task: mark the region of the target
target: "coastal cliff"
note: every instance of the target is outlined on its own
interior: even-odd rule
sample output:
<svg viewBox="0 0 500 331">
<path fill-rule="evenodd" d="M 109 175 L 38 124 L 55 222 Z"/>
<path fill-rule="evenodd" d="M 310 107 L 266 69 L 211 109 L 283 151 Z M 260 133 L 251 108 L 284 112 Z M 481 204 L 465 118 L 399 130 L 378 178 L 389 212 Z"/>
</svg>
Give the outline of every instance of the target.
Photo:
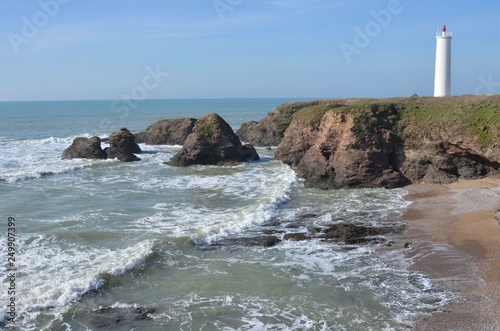
<svg viewBox="0 0 500 331">
<path fill-rule="evenodd" d="M 415 182 L 425 181 L 437 183 L 451 183 L 459 178 L 474 179 L 498 172 L 500 168 L 500 95 L 487 96 L 464 96 L 444 98 L 411 97 L 407 98 L 325 100 L 295 103 L 282 105 L 261 121 L 243 125 L 239 132 L 241 139 L 256 145 L 268 145 L 269 141 L 261 143 L 251 137 L 261 130 L 268 137 L 273 136 L 278 145 L 274 158 L 292 166 L 305 181 L 306 186 L 325 189 L 347 187 L 396 187 Z M 270 135 L 271 128 L 277 129 Z M 281 130 L 286 123 L 286 130 Z"/>
</svg>

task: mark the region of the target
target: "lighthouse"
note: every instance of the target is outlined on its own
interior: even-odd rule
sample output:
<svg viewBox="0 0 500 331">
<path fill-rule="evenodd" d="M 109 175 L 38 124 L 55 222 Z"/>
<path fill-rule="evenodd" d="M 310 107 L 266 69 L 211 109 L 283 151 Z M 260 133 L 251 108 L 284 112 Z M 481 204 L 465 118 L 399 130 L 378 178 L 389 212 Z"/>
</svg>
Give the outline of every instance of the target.
<svg viewBox="0 0 500 331">
<path fill-rule="evenodd" d="M 437 40 L 436 49 L 435 75 L 434 92 L 434 97 L 445 97 L 451 95 L 451 45 L 452 33 L 448 32 L 447 31 L 446 25 L 444 25 L 441 32 L 436 33 L 436 42 Z"/>
</svg>

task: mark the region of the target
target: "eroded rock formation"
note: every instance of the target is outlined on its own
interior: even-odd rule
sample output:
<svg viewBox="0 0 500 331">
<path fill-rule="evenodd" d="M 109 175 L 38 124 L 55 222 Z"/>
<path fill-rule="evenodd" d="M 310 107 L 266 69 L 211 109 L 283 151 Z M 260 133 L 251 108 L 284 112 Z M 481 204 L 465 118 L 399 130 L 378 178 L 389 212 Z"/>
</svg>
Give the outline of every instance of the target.
<svg viewBox="0 0 500 331">
<path fill-rule="evenodd" d="M 192 118 L 182 118 L 178 119 L 167 119 L 158 121 L 148 127 L 144 133 L 141 133 L 141 137 L 140 141 L 152 145 L 183 145 L 188 136 L 192 133 L 196 120 Z"/>
<path fill-rule="evenodd" d="M 101 159 L 116 158 L 123 162 L 128 162 L 141 160 L 134 154 L 141 153 L 140 147 L 135 143 L 135 139 L 133 134 L 125 128 L 123 128 L 112 133 L 106 141 L 111 145 L 103 150 L 101 146 L 101 139 L 98 137 L 93 137 L 89 138 L 81 137 L 75 138 L 72 144 L 68 148 L 63 151 L 62 159 L 72 159 L 76 158 L 93 159 Z"/>
<path fill-rule="evenodd" d="M 107 155 L 101 147 L 101 139 L 96 136 L 90 138 L 80 137 L 75 138 L 70 146 L 66 149 L 64 151 L 62 155 L 62 159 L 72 159 L 76 158 L 93 159 L 106 159 Z"/>
<path fill-rule="evenodd" d="M 181 150 L 168 163 L 169 165 L 181 167 L 197 164 L 204 165 L 234 165 L 241 162 L 247 161 L 258 160 L 259 156 L 255 150 L 251 145 L 243 145 L 238 137 L 226 121 L 216 114 L 208 114 L 199 119 L 196 123 L 192 133 L 187 138 Z"/>
<path fill-rule="evenodd" d="M 451 183 L 459 178 L 472 179 L 498 173 L 500 169 L 500 113 L 500 95 L 488 96 L 466 96 L 446 98 L 429 98 L 353 99 L 323 101 L 304 103 L 294 112 L 286 113 L 291 120 L 275 153 L 275 159 L 281 160 L 295 168 L 298 174 L 306 180 L 306 185 L 325 189 L 344 187 L 396 187 L 413 182 L 426 181 L 436 183 Z M 260 122 L 261 130 L 265 123 L 272 123 L 280 112 L 276 111 Z M 281 129 L 275 132 L 274 136 L 280 136 Z"/>
<path fill-rule="evenodd" d="M 391 130 L 386 115 L 392 111 L 390 107 L 381 111 L 377 108 L 372 109 L 377 113 L 376 122 L 362 124 L 356 123 L 356 118 L 342 107 L 337 107 L 329 110 L 319 109 L 313 114 L 300 112 L 295 116 L 275 154 L 275 159 L 281 160 L 296 168 L 298 175 L 305 179 L 306 186 L 326 189 L 348 187 L 397 187 L 403 185 L 406 181 L 405 177 L 400 173 L 400 168 L 403 162 L 403 146 L 399 138 Z"/>
<path fill-rule="evenodd" d="M 285 131 L 290 124 L 295 114 L 300 110 L 306 108 L 333 103 L 337 101 L 319 100 L 311 101 L 288 103 L 281 105 L 273 111 L 268 114 L 268 116 L 258 122 L 254 121 L 243 123 L 241 127 L 236 132 L 242 141 L 257 146 L 278 146 L 284 136 Z"/>
<path fill-rule="evenodd" d="M 141 153 L 141 149 L 135 141 L 135 137 L 129 130 L 125 128 L 121 128 L 110 135 L 108 141 L 110 147 L 106 148 L 105 151 L 109 158 L 116 158 L 122 162 L 126 162 L 139 161 L 140 159 L 134 154 Z"/>
</svg>

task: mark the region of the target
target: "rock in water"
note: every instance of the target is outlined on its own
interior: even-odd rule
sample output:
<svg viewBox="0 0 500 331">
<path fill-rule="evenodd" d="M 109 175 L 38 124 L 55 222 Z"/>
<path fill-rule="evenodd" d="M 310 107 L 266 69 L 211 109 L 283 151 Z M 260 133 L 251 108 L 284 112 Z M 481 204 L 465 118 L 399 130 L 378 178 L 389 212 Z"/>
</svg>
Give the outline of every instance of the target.
<svg viewBox="0 0 500 331">
<path fill-rule="evenodd" d="M 121 128 L 110 135 L 108 141 L 111 148 L 117 148 L 122 150 L 127 153 L 140 153 L 142 152 L 139 146 L 135 142 L 135 138 L 133 134 L 129 130 L 125 128 Z"/>
<path fill-rule="evenodd" d="M 74 139 L 72 144 L 66 149 L 64 151 L 62 155 L 62 159 L 72 159 L 76 158 L 95 159 L 106 159 L 107 155 L 105 151 L 101 148 L 101 139 L 96 136 L 89 138 L 79 137 Z"/>
<path fill-rule="evenodd" d="M 192 133 L 188 136 L 182 148 L 177 155 L 172 158 L 167 164 L 172 166 L 183 167 L 196 164 L 205 165 L 232 165 L 246 161 L 258 160 L 259 157 L 253 146 L 247 145 L 243 145 L 238 137 L 226 121 L 217 114 L 213 113 L 204 116 L 197 121 Z"/>
<path fill-rule="evenodd" d="M 105 151 L 109 158 L 116 158 L 121 161 L 125 162 L 137 161 L 141 159 L 134 155 L 136 153 L 142 153 L 140 148 L 135 141 L 135 137 L 129 130 L 125 128 L 121 128 L 120 130 L 113 132 L 110 136 L 108 140 L 110 147 L 105 149 Z"/>
<path fill-rule="evenodd" d="M 144 324 L 149 320 L 153 319 L 149 316 L 154 314 L 156 310 L 148 307 L 128 308 L 102 307 L 90 313 L 88 317 L 92 326 L 99 329 L 113 329 L 121 327 L 129 329 L 135 329 L 140 327 L 147 328 L 148 324 Z"/>
<path fill-rule="evenodd" d="M 192 132 L 196 122 L 196 119 L 190 118 L 181 118 L 179 119 L 169 119 L 157 121 L 152 125 L 147 128 L 144 138 L 144 142 L 147 144 L 156 145 L 183 145 L 187 138 Z"/>
</svg>

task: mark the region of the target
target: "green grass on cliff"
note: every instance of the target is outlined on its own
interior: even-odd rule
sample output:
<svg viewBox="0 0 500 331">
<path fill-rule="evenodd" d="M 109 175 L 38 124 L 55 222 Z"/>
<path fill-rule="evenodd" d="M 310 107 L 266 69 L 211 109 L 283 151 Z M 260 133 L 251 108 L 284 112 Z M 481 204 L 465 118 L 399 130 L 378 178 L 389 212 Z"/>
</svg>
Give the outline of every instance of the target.
<svg viewBox="0 0 500 331">
<path fill-rule="evenodd" d="M 427 132 L 442 136 L 453 137 L 463 137 L 468 140 L 472 139 L 482 147 L 490 146 L 497 143 L 498 135 L 500 132 L 500 95 L 494 95 L 492 96 L 464 96 L 444 98 L 416 98 L 413 100 L 409 100 L 400 106 L 402 117 L 400 130 L 410 137 L 418 137 Z"/>
<path fill-rule="evenodd" d="M 286 110 L 299 109 L 294 115 L 299 119 L 311 124 L 319 122 L 326 112 L 330 111 L 347 113 L 353 116 L 355 125 L 353 131 L 359 136 L 366 138 L 374 138 L 384 129 L 400 136 L 409 144 L 417 145 L 426 139 L 444 137 L 458 140 L 463 139 L 473 142 L 481 147 L 496 146 L 500 143 L 500 95 L 484 96 L 468 95 L 444 98 L 422 97 L 378 99 L 353 99 L 323 100 L 306 103 L 287 104 Z"/>
</svg>

